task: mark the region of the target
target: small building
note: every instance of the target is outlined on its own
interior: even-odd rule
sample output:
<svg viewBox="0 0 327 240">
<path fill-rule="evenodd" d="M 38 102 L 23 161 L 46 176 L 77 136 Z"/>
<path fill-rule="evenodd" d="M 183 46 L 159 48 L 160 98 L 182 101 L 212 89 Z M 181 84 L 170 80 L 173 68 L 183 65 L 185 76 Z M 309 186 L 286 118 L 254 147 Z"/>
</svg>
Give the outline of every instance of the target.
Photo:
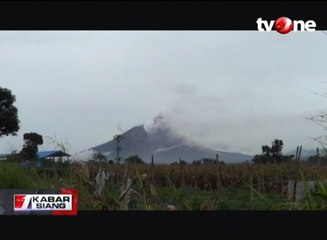
<svg viewBox="0 0 327 240">
<path fill-rule="evenodd" d="M 39 168 L 45 167 L 44 166 L 44 162 L 41 160 L 45 159 L 49 159 L 54 161 L 59 160 L 70 160 L 71 155 L 65 152 L 61 151 L 40 151 L 37 153 L 38 159 L 35 161 L 30 161 L 32 162 L 25 160 L 20 162 L 20 165 L 23 167 L 33 166 Z M 0 154 L 0 160 L 6 160 L 13 155 L 11 154 Z"/>
<path fill-rule="evenodd" d="M 66 158 L 66 160 L 69 160 L 69 157 L 71 157 L 71 155 L 62 151 L 39 151 L 37 154 L 39 159 L 45 158 L 55 160 L 59 158 L 67 157 Z"/>
<path fill-rule="evenodd" d="M 38 165 L 42 165 L 42 159 L 49 159 L 54 161 L 59 160 L 70 160 L 71 155 L 65 152 L 61 151 L 40 151 L 37 153 L 38 159 L 37 161 L 36 161 Z M 8 158 L 9 157 L 13 155 L 11 154 L 0 154 L 0 160 L 7 160 Z M 23 161 L 23 165 L 25 162 L 26 161 Z"/>
<path fill-rule="evenodd" d="M 37 153 L 38 159 L 37 158 L 36 162 L 33 162 L 25 161 L 21 163 L 21 166 L 26 167 L 31 167 L 41 168 L 45 167 L 45 163 L 41 160 L 45 159 L 49 159 L 54 161 L 59 160 L 69 160 L 69 157 L 71 157 L 71 155 L 62 151 L 40 151 Z M 66 157 L 66 159 L 63 159 L 63 157 Z"/>
</svg>

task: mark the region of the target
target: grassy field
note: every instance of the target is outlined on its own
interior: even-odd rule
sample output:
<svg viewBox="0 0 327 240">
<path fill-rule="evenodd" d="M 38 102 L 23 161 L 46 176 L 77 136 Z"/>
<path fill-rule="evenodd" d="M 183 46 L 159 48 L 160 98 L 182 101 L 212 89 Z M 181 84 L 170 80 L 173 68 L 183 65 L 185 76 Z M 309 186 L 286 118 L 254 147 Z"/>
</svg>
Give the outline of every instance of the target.
<svg viewBox="0 0 327 240">
<path fill-rule="evenodd" d="M 53 163 L 42 169 L 21 167 L 19 164 L 2 161 L 0 165 L 0 189 L 49 189 L 76 188 L 79 192 L 79 210 L 323 210 L 327 209 L 327 167 L 302 164 L 300 168 L 292 163 L 278 165 L 226 164 L 202 164 L 198 166 L 185 164 L 179 165 L 118 164 L 92 163 L 79 164 L 75 163 Z M 310 191 L 306 189 L 306 198 L 300 201 L 293 201 L 290 197 L 288 191 L 288 181 L 296 178 L 298 181 L 309 180 L 316 182 L 316 187 Z M 107 177 L 102 186 L 96 180 L 99 173 Z"/>
</svg>

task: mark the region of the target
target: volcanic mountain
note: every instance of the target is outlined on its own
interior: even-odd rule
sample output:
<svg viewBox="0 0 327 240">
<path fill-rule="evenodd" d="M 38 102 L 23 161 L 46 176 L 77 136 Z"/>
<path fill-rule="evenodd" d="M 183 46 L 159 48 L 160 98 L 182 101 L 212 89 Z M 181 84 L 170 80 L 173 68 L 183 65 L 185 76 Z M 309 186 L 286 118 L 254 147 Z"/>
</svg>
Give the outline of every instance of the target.
<svg viewBox="0 0 327 240">
<path fill-rule="evenodd" d="M 252 159 L 252 156 L 239 153 L 234 153 L 218 151 L 198 145 L 199 144 L 190 143 L 184 138 L 173 133 L 171 129 L 163 123 L 163 117 L 160 116 L 155 119 L 155 123 L 151 127 L 147 127 L 144 125 L 136 126 L 121 134 L 122 137 L 119 144 L 120 148 L 119 156 L 123 159 L 133 155 L 137 155 L 146 162 L 150 162 L 153 154 L 155 163 L 171 163 L 182 159 L 188 162 L 205 158 L 215 159 L 217 153 L 220 160 L 227 163 L 236 162 L 240 162 Z M 107 142 L 90 148 L 89 150 L 102 153 L 110 159 L 117 159 L 117 140 L 112 140 Z"/>
</svg>

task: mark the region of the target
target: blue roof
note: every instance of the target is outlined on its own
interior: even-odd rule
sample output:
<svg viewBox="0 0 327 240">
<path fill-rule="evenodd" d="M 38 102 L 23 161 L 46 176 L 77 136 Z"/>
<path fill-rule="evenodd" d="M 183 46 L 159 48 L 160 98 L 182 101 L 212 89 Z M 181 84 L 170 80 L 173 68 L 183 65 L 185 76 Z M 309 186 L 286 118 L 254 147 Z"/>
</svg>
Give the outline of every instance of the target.
<svg viewBox="0 0 327 240">
<path fill-rule="evenodd" d="M 45 158 L 50 156 L 57 151 L 39 151 L 37 154 L 39 158 Z"/>
<path fill-rule="evenodd" d="M 70 156 L 70 155 L 64 152 L 60 151 L 40 151 L 37 153 L 39 158 L 55 157 L 66 156 Z"/>
<path fill-rule="evenodd" d="M 66 157 L 72 156 L 67 153 L 62 151 L 40 151 L 37 153 L 38 157 L 38 158 L 42 158 L 55 157 L 59 157 L 68 156 Z M 11 155 L 12 154 L 0 154 L 0 158 L 5 158 Z"/>
</svg>

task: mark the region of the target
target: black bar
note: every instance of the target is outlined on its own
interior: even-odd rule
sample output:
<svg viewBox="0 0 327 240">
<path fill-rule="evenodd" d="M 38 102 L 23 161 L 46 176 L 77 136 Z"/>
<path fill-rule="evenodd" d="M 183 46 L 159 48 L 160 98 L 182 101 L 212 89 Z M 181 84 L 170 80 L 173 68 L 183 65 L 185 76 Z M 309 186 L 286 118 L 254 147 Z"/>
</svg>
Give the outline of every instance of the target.
<svg viewBox="0 0 327 240">
<path fill-rule="evenodd" d="M 326 239 L 325 220 L 327 216 L 327 212 L 309 211 L 207 211 L 159 211 L 161 212 L 151 211 L 146 212 L 140 211 L 114 211 L 103 212 L 81 211 L 78 216 L 12 216 L 0 218 L 1 228 L 2 233 L 7 232 L 16 237 L 20 235 L 36 233 L 44 238 L 50 235 L 70 237 L 69 235 L 75 236 L 74 240 L 79 234 L 91 236 L 93 240 L 103 236 L 109 239 L 220 239 Z"/>
<path fill-rule="evenodd" d="M 327 30 L 327 20 L 326 16 L 327 2 L 317 1 L 238 1 L 129 1 L 18 1 L 5 1 L 0 3 L 0 30 L 257 30 L 256 20 L 260 17 L 266 20 L 275 20 L 279 17 L 284 16 L 288 17 L 293 20 L 314 20 L 317 25 L 316 30 Z"/>
</svg>

